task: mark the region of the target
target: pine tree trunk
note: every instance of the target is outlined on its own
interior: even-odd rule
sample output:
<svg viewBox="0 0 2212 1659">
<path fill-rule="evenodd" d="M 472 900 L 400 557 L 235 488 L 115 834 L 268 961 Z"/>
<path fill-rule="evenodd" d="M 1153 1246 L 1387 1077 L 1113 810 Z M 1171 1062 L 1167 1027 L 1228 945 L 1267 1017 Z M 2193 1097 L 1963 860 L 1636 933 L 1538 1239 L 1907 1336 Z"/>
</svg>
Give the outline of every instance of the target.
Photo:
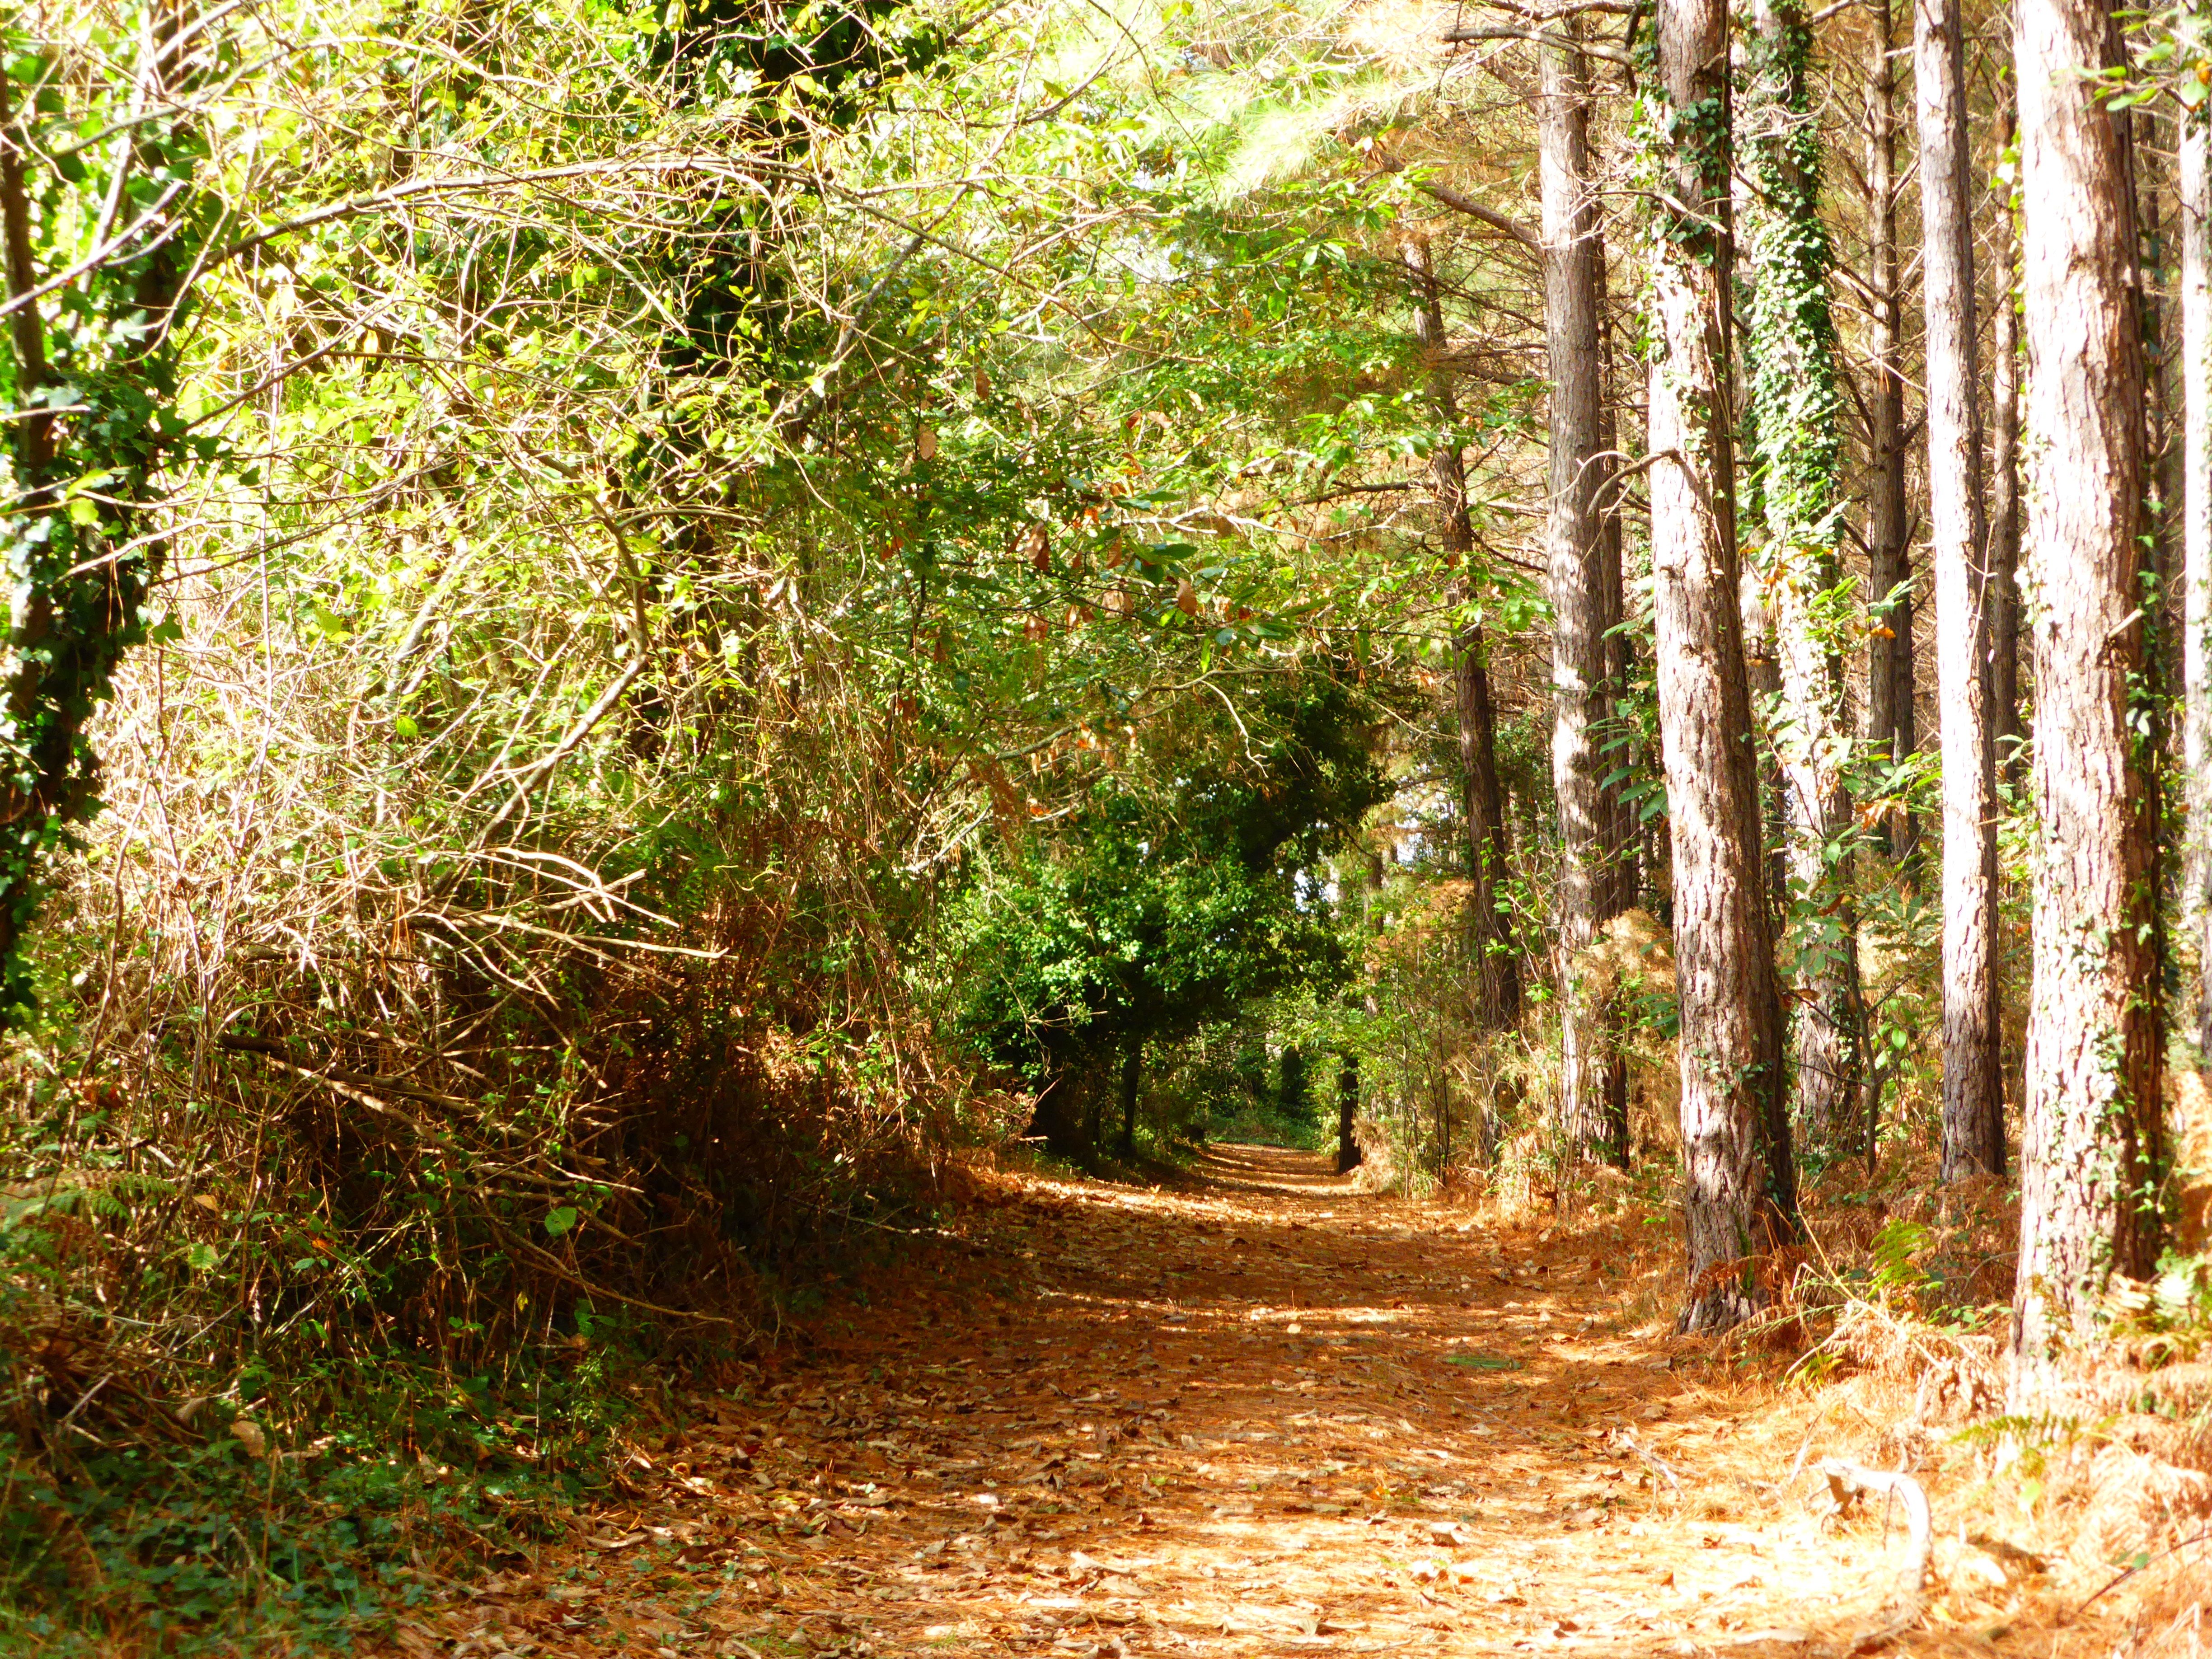
<svg viewBox="0 0 2212 1659">
<path fill-rule="evenodd" d="M 2185 917 L 2195 933 L 2200 958 L 2193 1018 L 2200 1052 L 2212 1054 L 2212 125 L 2202 111 L 2184 116 L 2180 136 L 2180 306 L 2184 418 L 2183 543 L 2185 604 L 2183 659 L 2186 851 L 2183 890 Z"/>
<path fill-rule="evenodd" d="M 1497 769 L 1495 723 L 1482 630 L 1478 624 L 1465 629 L 1457 642 L 1455 678 L 1468 835 L 1469 951 L 1476 975 L 1475 1000 L 1478 1018 L 1487 1030 L 1507 1030 L 1518 1022 L 1521 974 L 1498 907 L 1498 890 L 1508 865 L 1503 792 Z M 1448 343 L 1440 295 L 1425 238 L 1407 240 L 1401 252 L 1414 284 L 1416 337 L 1430 362 L 1429 394 L 1433 417 L 1448 430 L 1458 418 L 1449 372 L 1441 361 Z M 1438 515 L 1440 541 L 1450 561 L 1463 572 L 1473 545 L 1462 452 L 1455 437 L 1439 443 L 1431 459 L 1431 489 Z"/>
<path fill-rule="evenodd" d="M 1855 912 L 1829 854 L 1849 835 L 1854 816 L 1844 772 L 1849 749 L 1842 665 L 1826 601 L 1840 578 L 1836 544 L 1842 450 L 1835 329 L 1826 293 L 1833 255 L 1819 207 L 1820 136 L 1805 85 L 1811 36 L 1796 0 L 1754 0 L 1736 124 L 1748 192 L 1739 232 L 1755 279 L 1748 283 L 1745 356 L 1751 375 L 1746 426 L 1753 444 L 1752 476 L 1765 532 L 1750 563 L 1773 623 L 1780 715 L 1771 738 L 1784 783 L 1784 838 L 1797 921 L 1796 1122 L 1813 1143 L 1825 1146 L 1851 1116 L 1857 1096 L 1862 1027 Z"/>
<path fill-rule="evenodd" d="M 1588 141 L 1588 93 L 1584 58 L 1571 16 L 1551 25 L 1540 47 L 1540 82 L 1538 106 L 1547 338 L 1551 380 L 1547 548 L 1553 623 L 1552 764 L 1561 844 L 1557 906 L 1563 1053 L 1557 1117 L 1563 1140 L 1589 1156 L 1613 1148 L 1609 1086 L 1617 1042 L 1613 1010 L 1583 988 L 1577 965 L 1603 921 L 1617 912 L 1618 811 L 1600 749 L 1601 725 L 1613 712 L 1607 635 L 1618 610 L 1618 570 L 1609 568 L 1599 490 L 1608 475 L 1601 463 L 1601 362 L 1599 338 L 1599 244 Z"/>
<path fill-rule="evenodd" d="M 1989 603 L 1992 666 L 1990 725 L 1999 768 L 2016 787 L 2024 776 L 2020 685 L 2021 611 L 2018 574 L 2021 529 L 2019 435 L 2020 356 L 2014 215 L 2008 204 L 2002 210 L 1996 227 L 1991 422 Z M 2001 115 L 1999 145 L 2009 146 L 2014 128 L 2009 103 Z"/>
<path fill-rule="evenodd" d="M 1963 33 L 1958 0 L 1917 0 L 1914 69 L 1920 138 L 1929 511 L 1936 607 L 1942 795 L 1942 1177 L 1946 1182 L 2004 1170 L 1997 994 L 1996 797 L 1989 705 L 1982 475 L 1969 149 L 1966 122 Z"/>
<path fill-rule="evenodd" d="M 2124 137 L 2100 101 L 2095 71 L 2110 62 L 2110 14 L 2094 0 L 2021 0 L 2014 21 L 2022 161 L 2024 310 L 2029 351 L 2027 428 L 2035 434 L 2027 534 L 2037 693 L 2035 784 L 2042 837 L 2036 872 L 2021 1232 L 2014 1308 L 2015 1398 L 2025 1405 L 2038 1399 L 2045 1363 L 2058 1342 L 2091 1330 L 2100 1291 L 2111 1273 L 2147 1274 L 2156 1255 L 2157 1218 L 2146 1190 L 2160 1133 L 2159 981 L 2154 939 L 2157 892 L 2149 750 L 2136 733 L 2134 690 L 2146 660 L 2141 589 L 2145 487 L 2145 366 L 2134 275 L 2135 213 Z"/>
<path fill-rule="evenodd" d="M 1670 817 L 1680 1038 L 1681 1129 L 1689 1278 L 1680 1329 L 1707 1331 L 1737 1322 L 1765 1300 L 1753 1257 L 1796 1233 L 1795 1175 L 1784 1101 L 1780 1017 L 1761 867 L 1759 806 L 1740 618 L 1728 375 L 1731 330 L 1726 8 L 1722 0 L 1661 0 L 1656 9 L 1656 80 L 1645 91 L 1644 163 L 1656 201 L 1648 242 L 1652 313 L 1648 427 L 1658 706 Z"/>
<path fill-rule="evenodd" d="M 1868 737 L 1875 752 L 1899 763 L 1917 750 L 1913 675 L 1915 610 L 1908 534 L 1899 267 L 1895 222 L 1896 120 L 1894 74 L 1889 54 L 1893 24 L 1887 0 L 1876 0 L 1869 9 L 1876 27 L 1867 83 L 1869 283 L 1875 294 L 1869 336 L 1868 508 L 1865 537 L 1869 568 L 1868 599 L 1874 629 L 1869 641 Z M 1910 863 L 1917 848 L 1917 828 L 1911 814 L 1897 813 L 1884 826 L 1890 851 L 1899 863 Z"/>
</svg>

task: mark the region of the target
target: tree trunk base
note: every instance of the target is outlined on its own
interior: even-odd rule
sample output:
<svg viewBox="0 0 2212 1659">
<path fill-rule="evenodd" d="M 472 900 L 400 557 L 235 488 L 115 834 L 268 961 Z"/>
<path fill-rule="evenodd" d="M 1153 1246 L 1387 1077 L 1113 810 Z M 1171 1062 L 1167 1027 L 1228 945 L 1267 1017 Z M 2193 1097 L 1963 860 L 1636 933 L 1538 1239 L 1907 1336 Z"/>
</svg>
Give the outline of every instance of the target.
<svg viewBox="0 0 2212 1659">
<path fill-rule="evenodd" d="M 1743 1323 L 1762 1310 L 1764 1299 L 1731 1282 L 1712 1285 L 1693 1296 L 1678 1316 L 1674 1328 L 1675 1334 L 1716 1334 Z"/>
</svg>

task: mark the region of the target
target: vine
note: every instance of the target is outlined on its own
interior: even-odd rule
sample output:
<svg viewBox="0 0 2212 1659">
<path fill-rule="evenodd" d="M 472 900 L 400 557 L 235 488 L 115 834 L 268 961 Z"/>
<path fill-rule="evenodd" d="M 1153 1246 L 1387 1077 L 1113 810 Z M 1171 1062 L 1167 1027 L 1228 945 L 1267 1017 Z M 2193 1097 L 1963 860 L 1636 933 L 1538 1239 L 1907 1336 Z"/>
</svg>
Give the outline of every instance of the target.
<svg viewBox="0 0 2212 1659">
<path fill-rule="evenodd" d="M 1753 188 L 1740 228 L 1745 252 L 1746 291 L 1741 307 L 1748 367 L 1749 489 L 1770 538 L 1770 556 L 1829 563 L 1816 587 L 1832 586 L 1844 412 L 1836 370 L 1837 337 L 1826 288 L 1834 252 L 1820 210 L 1820 157 L 1817 119 L 1806 91 L 1813 37 L 1800 9 L 1789 0 L 1776 0 L 1765 8 L 1766 27 L 1749 32 L 1745 41 L 1745 85 L 1739 113 L 1741 167 Z"/>
<path fill-rule="evenodd" d="M 5 231 L 8 347 L 0 368 L 0 558 L 9 605 L 0 657 L 0 1023 L 20 1024 L 33 999 L 23 938 L 46 891 L 45 868 L 97 809 L 97 759 L 85 730 L 126 651 L 149 635 L 146 595 L 161 567 L 161 544 L 146 532 L 147 509 L 164 466 L 185 455 L 210 456 L 213 441 L 191 435 L 175 405 L 178 307 L 191 262 L 207 232 L 191 185 L 204 146 L 175 94 L 196 76 L 206 36 L 158 3 L 118 39 L 121 58 L 90 46 L 33 49 L 22 33 L 0 31 L 0 231 Z"/>
<path fill-rule="evenodd" d="M 1820 149 L 1817 117 L 1807 92 L 1813 35 L 1796 0 L 1759 0 L 1745 39 L 1738 150 L 1750 191 L 1739 226 L 1744 249 L 1740 304 L 1748 383 L 1745 404 L 1746 501 L 1763 533 L 1750 547 L 1753 568 L 1775 611 L 1782 685 L 1764 720 L 1796 802 L 1789 823 L 1796 975 L 1808 1003 L 1800 1017 L 1798 1097 L 1806 1127 L 1818 1143 L 1838 1131 L 1867 1058 L 1848 879 L 1854 830 L 1844 777 L 1850 750 L 1838 657 L 1858 625 L 1850 588 L 1837 560 L 1844 416 L 1837 366 L 1837 336 L 1826 286 L 1834 252 L 1820 212 Z"/>
</svg>

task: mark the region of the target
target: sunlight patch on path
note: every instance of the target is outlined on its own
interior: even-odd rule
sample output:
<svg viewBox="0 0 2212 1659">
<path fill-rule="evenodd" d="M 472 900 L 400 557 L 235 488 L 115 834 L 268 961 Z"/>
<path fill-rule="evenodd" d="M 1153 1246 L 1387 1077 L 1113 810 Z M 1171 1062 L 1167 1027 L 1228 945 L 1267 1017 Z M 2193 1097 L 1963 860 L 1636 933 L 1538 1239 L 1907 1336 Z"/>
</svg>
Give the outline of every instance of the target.
<svg viewBox="0 0 2212 1659">
<path fill-rule="evenodd" d="M 1217 1147 L 1191 1191 L 1003 1177 L 997 1200 L 966 1218 L 983 1258 L 946 1252 L 819 1324 L 812 1352 L 746 1369 L 640 1477 L 658 1483 L 634 1508 L 594 1517 L 599 1546 L 556 1552 L 504 1591 L 420 1624 L 415 1652 L 462 1652 L 467 1621 L 556 1655 L 1245 1655 L 1411 1651 L 1442 1654 L 1804 1652 L 1875 1623 L 1894 1568 L 1876 1528 L 1831 1533 L 1778 1488 L 1804 1417 L 1692 1381 L 1650 1340 L 1584 1331 L 1615 1319 L 1630 1282 L 1623 1245 L 1492 1233 L 1451 1212 L 1358 1194 L 1314 1155 Z"/>
</svg>

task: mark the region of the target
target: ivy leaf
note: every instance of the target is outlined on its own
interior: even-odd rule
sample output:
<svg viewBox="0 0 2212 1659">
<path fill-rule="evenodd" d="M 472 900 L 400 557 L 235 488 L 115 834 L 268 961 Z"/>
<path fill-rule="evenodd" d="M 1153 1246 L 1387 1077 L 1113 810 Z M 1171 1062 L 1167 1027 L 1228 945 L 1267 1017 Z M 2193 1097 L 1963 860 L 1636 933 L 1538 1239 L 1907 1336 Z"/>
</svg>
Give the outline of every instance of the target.
<svg viewBox="0 0 2212 1659">
<path fill-rule="evenodd" d="M 547 1214 L 544 1224 L 548 1235 L 557 1237 L 568 1231 L 574 1226 L 579 1218 L 579 1212 L 576 1207 L 565 1206 L 554 1208 Z"/>
</svg>

